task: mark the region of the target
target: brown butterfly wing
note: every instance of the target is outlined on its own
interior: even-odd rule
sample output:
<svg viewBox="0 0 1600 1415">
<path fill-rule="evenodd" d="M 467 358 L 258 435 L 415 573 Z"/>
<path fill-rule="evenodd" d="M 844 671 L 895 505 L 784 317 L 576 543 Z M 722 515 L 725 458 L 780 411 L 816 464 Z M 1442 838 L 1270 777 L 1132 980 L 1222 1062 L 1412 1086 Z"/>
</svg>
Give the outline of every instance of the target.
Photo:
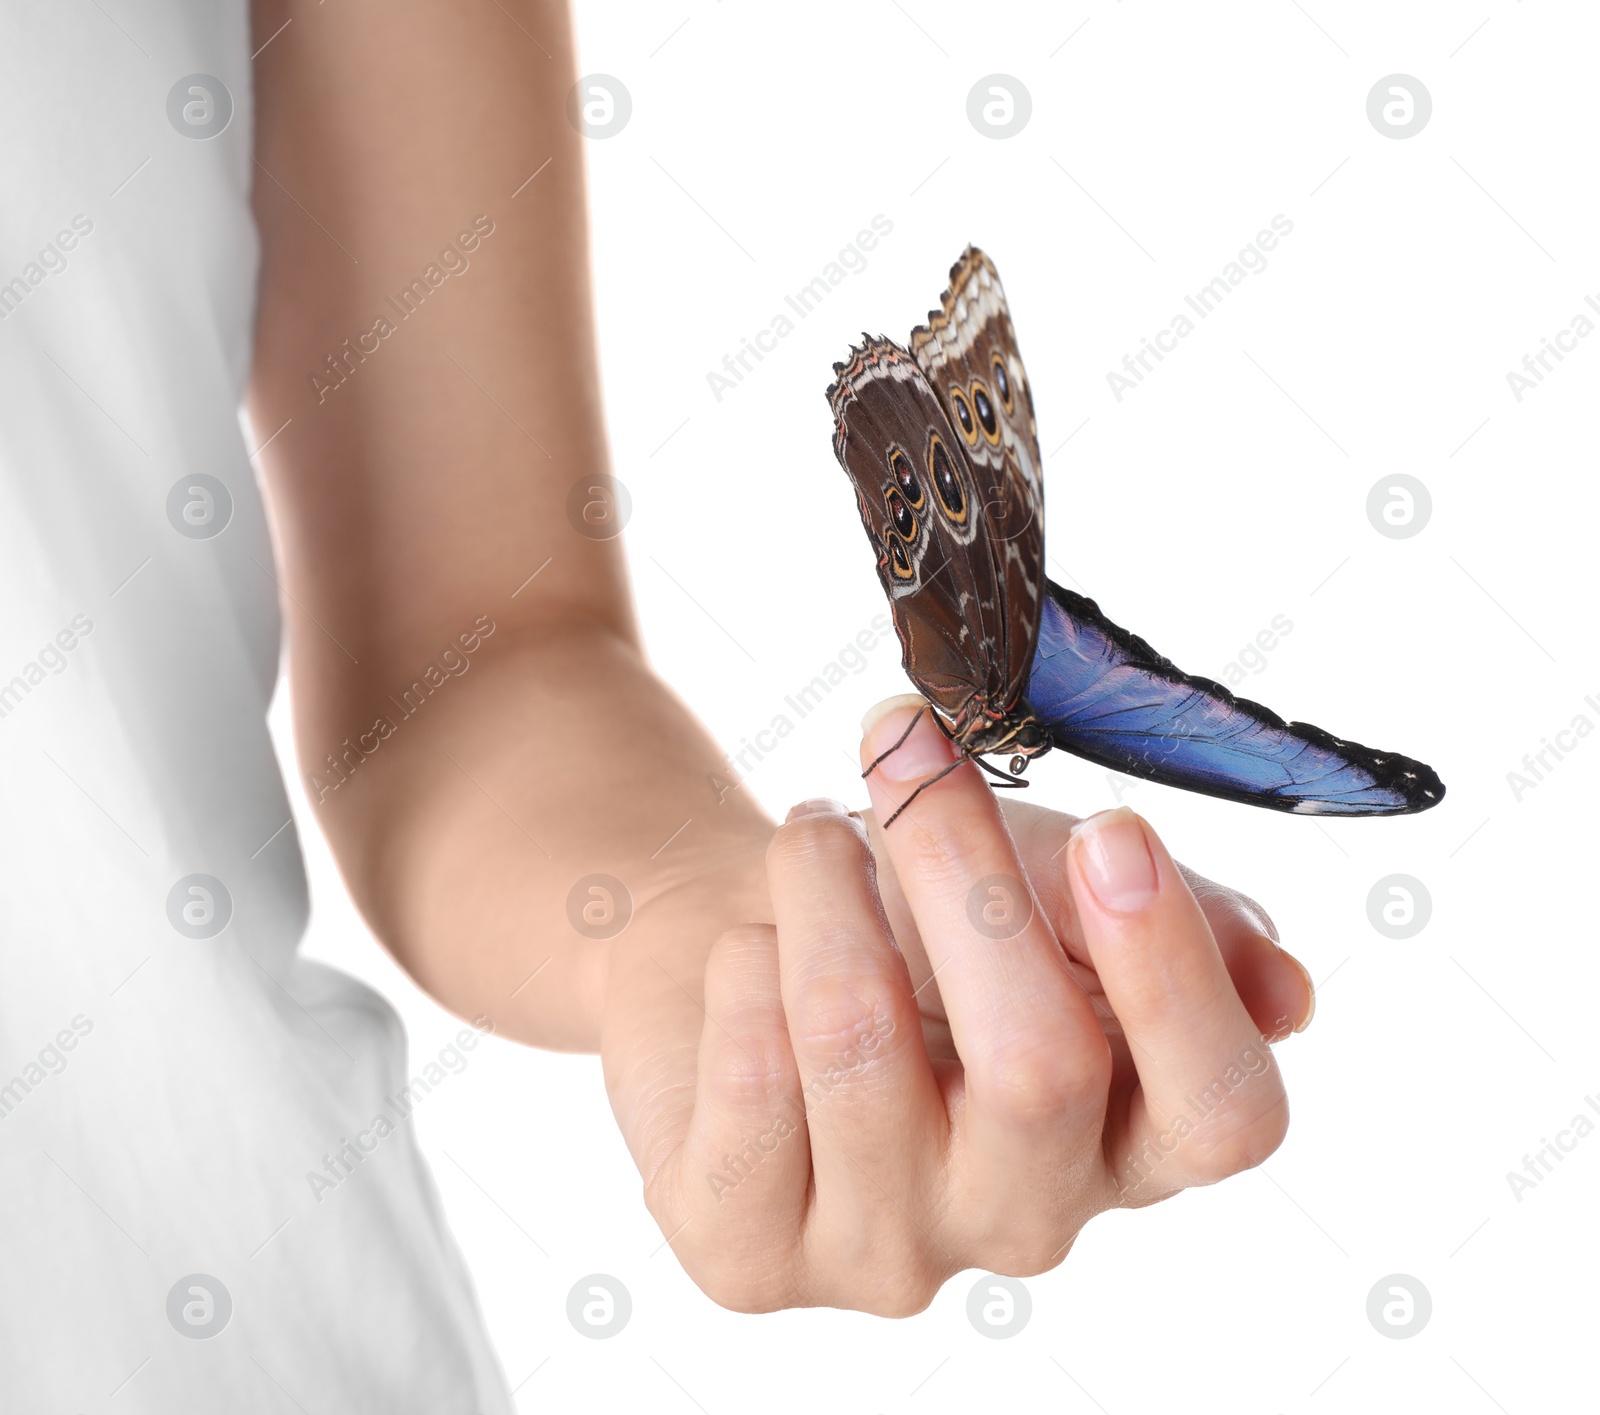
<svg viewBox="0 0 1600 1415">
<path fill-rule="evenodd" d="M 1001 705 L 1006 619 L 998 573 L 979 496 L 980 480 L 932 385 L 907 351 L 891 341 L 864 336 L 865 343 L 834 369 L 839 378 L 827 391 L 835 418 L 834 451 L 855 486 L 862 522 L 877 554 L 878 573 L 892 610 L 908 676 L 945 717 L 958 736 L 989 707 Z"/>
<path fill-rule="evenodd" d="M 1006 609 L 1003 654 L 1004 695 L 1009 706 L 1025 691 L 1035 652 L 1045 579 L 1042 465 L 1031 394 L 998 272 L 984 252 L 970 246 L 950 271 L 950 284 L 927 324 L 912 331 L 909 349 L 939 399 L 980 482 L 986 533 L 992 544 Z"/>
</svg>

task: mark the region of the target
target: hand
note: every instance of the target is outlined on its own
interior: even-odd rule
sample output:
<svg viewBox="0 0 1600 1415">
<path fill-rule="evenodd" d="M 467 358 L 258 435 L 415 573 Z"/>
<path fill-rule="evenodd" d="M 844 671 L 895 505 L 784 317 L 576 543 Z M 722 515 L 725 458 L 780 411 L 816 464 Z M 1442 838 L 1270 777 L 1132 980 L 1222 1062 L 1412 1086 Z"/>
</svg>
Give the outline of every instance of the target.
<svg viewBox="0 0 1600 1415">
<path fill-rule="evenodd" d="M 773 919 L 724 932 L 704 963 L 704 1008 L 695 1040 L 665 1036 L 666 1017 L 640 1020 L 638 987 L 621 987 L 603 1047 L 615 1105 L 645 1177 L 647 1202 L 691 1275 L 719 1303 L 743 1311 L 826 1304 L 898 1316 L 923 1309 L 949 1275 L 971 1266 L 1021 1276 L 1056 1266 L 1090 1217 L 1109 1207 L 1143 1205 L 1258 1163 L 1280 1144 L 1288 1122 L 1284 1089 L 1263 1034 L 1275 1038 L 1309 1021 L 1313 998 L 1305 972 L 1270 940 L 1271 924 L 1250 901 L 1181 871 L 1146 824 L 1124 808 L 1083 821 L 998 800 L 970 764 L 924 792 L 886 835 L 830 801 L 797 807 L 765 852 Z M 867 779 L 877 816 L 886 817 L 918 783 L 955 759 L 926 713 L 905 743 Z M 869 762 L 904 730 L 913 708 L 899 700 L 868 727 L 862 759 Z"/>
<path fill-rule="evenodd" d="M 928 792 L 879 847 L 881 896 L 903 952 L 891 948 L 859 826 L 815 812 L 776 832 L 746 791 L 727 791 L 724 753 L 646 664 L 631 603 L 621 538 L 595 539 L 568 518 L 575 478 L 609 471 L 589 289 L 581 146 L 560 102 L 579 72 L 566 7 L 540 9 L 540 58 L 452 7 L 406 0 L 390 7 L 385 66 L 362 63 L 374 40 L 364 11 L 329 5 L 315 41 L 272 45 L 257 72 L 255 204 L 263 264 L 250 392 L 282 581 L 297 737 L 320 824 L 361 914 L 410 975 L 446 1007 L 532 1045 L 602 1050 L 612 1099 L 657 1215 L 695 1279 L 730 1306 L 833 1302 L 878 1311 L 912 1311 L 947 1273 L 972 1261 L 1037 1271 L 1099 1205 L 1138 1201 L 1266 1150 L 1272 1135 L 1232 1121 L 1278 1093 L 1270 1062 L 1137 1188 L 1116 1156 L 1166 1114 L 1186 1064 L 1209 1079 L 1211 1061 L 1256 1023 L 1303 1015 L 1309 994 L 1293 964 L 1261 940 L 1248 904 L 1211 887 L 1201 915 L 1157 844 L 1161 892 L 1134 914 L 1094 913 L 1064 852 L 1071 818 L 998 805 L 969 766 Z M 384 354 L 330 390 L 305 376 L 380 307 L 391 277 L 449 238 L 446 214 L 474 272 L 425 315 L 435 347 L 474 352 L 443 380 L 424 349 Z M 1030 880 L 1038 911 L 1016 938 L 994 941 L 966 928 L 964 890 L 995 871 Z M 635 910 L 624 933 L 599 941 L 572 924 L 572 889 L 597 873 L 623 881 Z M 468 77 L 502 121 L 484 130 L 474 106 L 425 104 L 388 80 L 394 65 Z M 765 1135 L 787 1105 L 794 1129 L 730 1190 L 713 1191 L 725 1155 Z M 550 161 L 537 190 L 477 236 L 477 195 Z M 355 234 L 359 265 L 333 263 L 309 208 Z M 827 1078 L 831 1031 L 852 1061 L 805 1115 L 800 1087 Z M 262 46 L 283 26 L 285 5 L 258 0 L 252 12 Z M 1025 1192 L 1001 1161 L 1014 1153 L 1050 1182 Z M 843 1028 L 856 1021 L 891 1026 L 869 1047 Z M 887 771 L 871 783 L 880 805 L 898 790 Z"/>
</svg>

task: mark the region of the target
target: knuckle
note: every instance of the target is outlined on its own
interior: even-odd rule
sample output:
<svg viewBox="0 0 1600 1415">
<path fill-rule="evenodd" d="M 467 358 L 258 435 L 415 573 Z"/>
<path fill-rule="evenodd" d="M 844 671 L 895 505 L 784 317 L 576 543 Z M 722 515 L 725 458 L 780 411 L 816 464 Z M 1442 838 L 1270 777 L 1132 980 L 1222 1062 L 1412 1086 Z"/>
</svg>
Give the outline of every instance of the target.
<svg viewBox="0 0 1600 1415">
<path fill-rule="evenodd" d="M 1282 943 L 1279 930 L 1267 910 L 1251 896 L 1237 889 L 1219 883 L 1180 866 L 1182 872 L 1194 896 L 1208 915 L 1216 913 L 1237 918 L 1251 928 L 1263 932 L 1275 943 Z"/>
<path fill-rule="evenodd" d="M 762 1107 L 777 1097 L 787 1096 L 795 1087 L 797 1080 L 795 1062 L 785 1039 L 773 1033 L 729 1029 L 732 1033 L 707 1061 L 701 1079 L 701 1087 L 723 1104 L 738 1111 Z"/>
<path fill-rule="evenodd" d="M 1085 1224 L 1098 1213 L 1118 1206 L 1114 1185 L 1107 1171 L 1099 1128 L 1065 1150 L 1054 1152 L 1036 1173 L 1020 1174 L 1000 1186 L 984 1180 L 960 1193 L 959 1245 L 968 1266 L 980 1266 L 992 1273 L 1024 1278 L 1051 1270 L 1065 1260 Z"/>
<path fill-rule="evenodd" d="M 690 1276 L 705 1295 L 718 1306 L 730 1311 L 743 1314 L 756 1314 L 774 1311 L 790 1304 L 782 1286 L 765 1276 L 742 1266 L 717 1264 L 706 1270 L 690 1270 Z"/>
<path fill-rule="evenodd" d="M 790 1010 L 790 1030 L 795 1042 L 810 1057 L 829 1057 L 848 1067 L 861 1062 L 875 1052 L 881 1039 L 893 1030 L 893 1004 L 879 980 L 864 975 L 849 979 L 830 977 L 811 979 L 799 985 Z"/>
<path fill-rule="evenodd" d="M 698 1073 L 697 1086 L 722 1101 L 737 1106 L 756 1104 L 793 1086 L 795 1067 L 775 990 L 775 932 L 769 924 L 743 924 L 720 934 L 706 969 L 705 1008 L 715 1025 L 706 1031 L 712 1043 Z M 774 974 L 771 993 L 753 981 L 764 978 L 770 969 Z"/>
<path fill-rule="evenodd" d="M 1279 1148 L 1287 1134 L 1289 1113 L 1286 1100 L 1280 1096 L 1277 1104 L 1245 1123 L 1226 1126 L 1213 1133 L 1209 1130 L 1201 1131 L 1186 1167 L 1196 1182 L 1203 1184 L 1215 1183 L 1260 1165 Z"/>
<path fill-rule="evenodd" d="M 684 1271 L 710 1300 L 730 1311 L 755 1314 L 796 1306 L 804 1301 L 803 1268 L 795 1229 L 771 1209 L 768 1199 L 755 1194 L 753 1207 L 743 1207 L 731 1212 L 707 1203 L 696 1176 L 685 1175 L 682 1164 L 668 1168 L 645 1186 L 645 1203 L 662 1234 L 666 1236 Z"/>
<path fill-rule="evenodd" d="M 829 1304 L 877 1316 L 896 1318 L 917 1315 L 930 1305 L 942 1286 L 943 1275 L 929 1257 L 926 1240 L 908 1226 L 886 1219 L 828 1235 L 818 1270 L 831 1274 Z"/>
<path fill-rule="evenodd" d="M 929 1307 L 943 1285 L 930 1275 L 920 1275 L 908 1276 L 900 1282 L 882 1285 L 873 1289 L 859 1305 L 859 1309 L 870 1315 L 886 1318 L 904 1318 L 918 1315 Z"/>
<path fill-rule="evenodd" d="M 1254 1155 L 1234 1140 L 1225 1140 L 1218 1144 L 1198 1146 L 1190 1158 L 1187 1167 L 1191 1182 L 1198 1185 L 1207 1185 L 1217 1183 L 1255 1166 L 1265 1156 Z"/>
<path fill-rule="evenodd" d="M 1279 930 L 1271 916 L 1263 906 L 1251 896 L 1239 891 L 1230 889 L 1225 891 L 1230 895 L 1235 907 L 1239 909 L 1248 917 L 1253 916 L 1274 943 L 1282 943 Z"/>
<path fill-rule="evenodd" d="M 1103 1103 L 1110 1085 L 1113 1062 L 1110 1048 L 1103 1034 L 1097 1032 L 1082 1045 L 1065 1045 L 1060 1036 L 1009 1037 L 985 1062 L 981 1082 L 987 1104 L 994 1105 L 1016 1122 L 1059 1121 L 1064 1113 L 1075 1111 L 1086 1105 Z"/>
<path fill-rule="evenodd" d="M 1009 1237 L 1006 1241 L 988 1246 L 984 1249 L 983 1266 L 992 1273 L 1019 1278 L 1032 1277 L 1051 1270 L 1063 1262 L 1076 1240 L 1076 1234 L 1063 1238 L 1057 1226 L 1051 1225 L 1032 1232 Z"/>
</svg>

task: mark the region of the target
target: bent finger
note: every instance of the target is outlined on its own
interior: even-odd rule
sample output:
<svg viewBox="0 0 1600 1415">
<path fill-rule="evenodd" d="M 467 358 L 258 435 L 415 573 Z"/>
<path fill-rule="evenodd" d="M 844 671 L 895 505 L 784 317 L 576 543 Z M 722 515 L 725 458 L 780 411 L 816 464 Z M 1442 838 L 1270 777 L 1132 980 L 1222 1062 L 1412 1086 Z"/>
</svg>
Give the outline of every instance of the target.
<svg viewBox="0 0 1600 1415">
<path fill-rule="evenodd" d="M 790 1046 L 781 998 L 776 935 L 771 925 L 753 924 L 729 931 L 716 942 L 707 958 L 704 986 L 705 1020 L 698 1051 L 694 1106 L 682 1143 L 646 1191 L 651 1210 L 689 1271 L 714 1300 L 741 1311 L 766 1310 L 800 1300 L 802 1293 L 782 1286 L 780 1275 L 800 1272 L 796 1261 L 808 1200 L 810 1155 L 798 1068 Z"/>
<path fill-rule="evenodd" d="M 1139 1080 L 1124 1117 L 1113 1116 L 1109 1156 L 1119 1175 L 1125 1202 L 1147 1202 L 1190 1184 L 1209 1183 L 1260 1162 L 1278 1146 L 1287 1127 L 1287 1102 L 1272 1053 L 1237 993 L 1204 913 L 1169 853 L 1146 823 L 1125 807 L 1092 816 L 1077 828 L 1066 851 L 1066 875 L 1090 957 L 1126 1037 Z"/>
<path fill-rule="evenodd" d="M 1271 916 L 1254 900 L 1237 890 L 1210 880 L 1179 862 L 1177 867 L 1202 909 L 1236 989 L 1253 1022 L 1271 1042 L 1307 1028 L 1315 1011 L 1314 986 L 1304 966 L 1282 946 Z M 1007 801 L 1004 810 L 1043 907 L 1055 925 L 1070 958 L 1087 965 L 1089 958 L 1060 859 L 1072 832 L 1079 823 L 1076 818 L 1019 801 Z M 893 904 L 889 914 L 899 927 Z"/>
<path fill-rule="evenodd" d="M 772 838 L 767 854 L 768 878 L 777 926 L 783 1007 L 807 1118 L 816 1188 L 816 1219 L 825 1227 L 842 1223 L 854 1230 L 888 1205 L 926 1206 L 929 1180 L 939 1172 L 948 1129 L 944 1101 L 925 1050 L 909 974 L 891 936 L 876 890 L 875 865 L 862 823 L 836 802 L 815 801 L 796 808 Z"/>
<path fill-rule="evenodd" d="M 1179 868 L 1205 914 L 1233 983 L 1254 1023 L 1270 1043 L 1307 1029 L 1315 1014 L 1315 988 L 1308 970 L 1298 959 L 1281 945 L 1277 928 L 1264 909 L 1248 896 L 1200 875 L 1179 864 Z"/>
</svg>

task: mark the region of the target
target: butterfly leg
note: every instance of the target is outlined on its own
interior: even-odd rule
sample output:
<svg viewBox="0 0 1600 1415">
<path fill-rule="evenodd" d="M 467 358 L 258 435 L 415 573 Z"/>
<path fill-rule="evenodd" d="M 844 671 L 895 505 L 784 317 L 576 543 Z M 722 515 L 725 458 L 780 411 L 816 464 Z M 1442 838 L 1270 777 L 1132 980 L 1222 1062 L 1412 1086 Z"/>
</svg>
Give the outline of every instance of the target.
<svg viewBox="0 0 1600 1415">
<path fill-rule="evenodd" d="M 870 775 L 882 761 L 902 746 L 916 725 L 925 709 L 918 709 L 918 711 L 899 738 L 887 749 L 876 757 L 862 773 L 863 780 Z M 939 722 L 936 715 L 935 721 Z"/>
<path fill-rule="evenodd" d="M 964 750 L 960 756 L 946 767 L 920 783 L 915 789 L 883 823 L 883 829 L 887 829 L 923 791 L 955 770 L 966 761 L 972 759 L 970 753 Z"/>
<path fill-rule="evenodd" d="M 952 772 L 964 762 L 970 760 L 997 780 L 991 784 L 996 788 L 1018 789 L 1027 787 L 1029 783 L 991 765 L 968 749 L 964 747 L 955 761 L 934 775 L 921 782 L 916 788 L 883 823 L 884 830 L 926 789 Z M 862 774 L 863 778 L 870 775 L 877 766 L 903 744 L 920 718 L 920 709 L 907 728 L 895 742 L 875 759 Z M 951 734 L 936 713 L 933 719 L 948 738 Z"/>
<path fill-rule="evenodd" d="M 1008 789 L 1024 789 L 1030 784 L 1016 774 L 1003 771 L 991 765 L 980 757 L 975 756 L 971 759 L 984 771 L 999 779 L 992 784 L 997 790 L 1002 786 Z"/>
</svg>

